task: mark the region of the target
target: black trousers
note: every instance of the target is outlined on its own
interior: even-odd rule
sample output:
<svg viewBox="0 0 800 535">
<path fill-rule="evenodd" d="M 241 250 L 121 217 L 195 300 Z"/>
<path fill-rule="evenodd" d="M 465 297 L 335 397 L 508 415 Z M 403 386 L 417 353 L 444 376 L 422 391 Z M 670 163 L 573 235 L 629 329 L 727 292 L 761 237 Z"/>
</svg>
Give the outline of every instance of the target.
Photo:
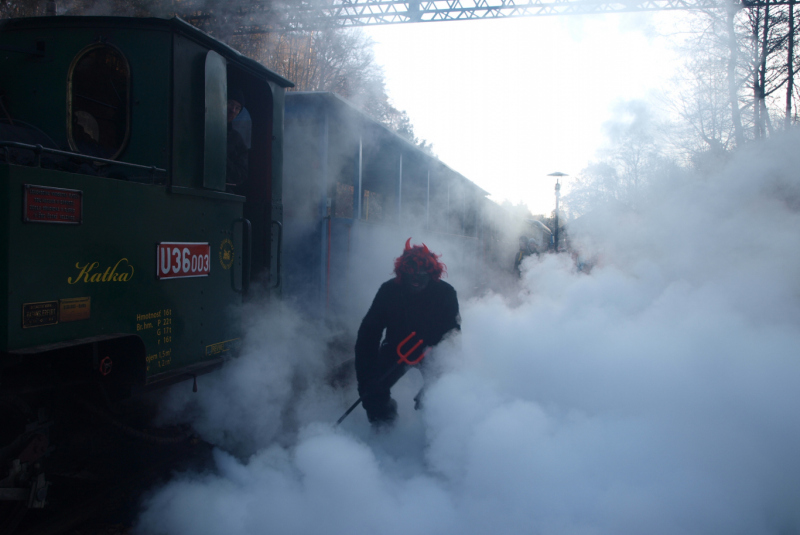
<svg viewBox="0 0 800 535">
<path fill-rule="evenodd" d="M 386 388 L 365 396 L 361 396 L 362 400 L 362 404 L 367 413 L 368 420 L 375 425 L 392 424 L 397 417 L 397 403 L 391 396 L 390 388 Z M 413 399 L 415 403 L 414 407 L 417 411 L 422 408 L 423 399 L 425 391 L 425 386 L 423 386 Z"/>
<path fill-rule="evenodd" d="M 369 378 L 365 378 L 363 382 L 359 382 L 358 388 L 363 406 L 367 413 L 368 420 L 374 425 L 391 424 L 397 417 L 397 403 L 391 396 L 391 389 L 398 380 L 412 367 L 405 364 L 396 364 L 397 358 L 392 347 L 383 344 L 380 349 L 380 364 L 371 370 Z M 421 408 L 425 385 L 414 398 L 415 406 L 417 410 Z M 426 376 L 424 362 L 419 365 L 413 367 L 417 368 Z M 413 355 L 411 359 L 416 359 L 419 355 Z M 425 351 L 424 347 L 418 351 Z"/>
<path fill-rule="evenodd" d="M 390 391 L 387 389 L 362 398 L 362 404 L 367 413 L 368 421 L 374 425 L 388 425 L 393 423 L 397 417 L 397 403 L 391 396 Z"/>
<path fill-rule="evenodd" d="M 397 403 L 391 396 L 391 389 L 398 380 L 404 375 L 408 368 L 405 364 L 396 364 L 389 359 L 385 357 L 386 348 L 381 348 L 383 360 L 386 364 L 374 370 L 371 374 L 370 380 L 359 383 L 359 393 L 369 421 L 374 424 L 391 424 L 397 417 Z"/>
</svg>

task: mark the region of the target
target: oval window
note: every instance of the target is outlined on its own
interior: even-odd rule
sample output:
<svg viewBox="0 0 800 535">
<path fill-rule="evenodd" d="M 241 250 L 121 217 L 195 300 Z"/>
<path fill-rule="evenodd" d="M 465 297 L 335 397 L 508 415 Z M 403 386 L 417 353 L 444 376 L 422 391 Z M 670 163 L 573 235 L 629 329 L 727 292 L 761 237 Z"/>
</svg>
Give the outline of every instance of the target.
<svg viewBox="0 0 800 535">
<path fill-rule="evenodd" d="M 120 154 L 128 141 L 130 117 L 129 95 L 130 91 L 130 69 L 126 59 L 118 49 L 105 44 L 95 44 L 84 49 L 75 57 L 70 68 L 68 82 L 68 139 L 70 147 L 76 152 L 108 159 L 114 159 Z"/>
</svg>

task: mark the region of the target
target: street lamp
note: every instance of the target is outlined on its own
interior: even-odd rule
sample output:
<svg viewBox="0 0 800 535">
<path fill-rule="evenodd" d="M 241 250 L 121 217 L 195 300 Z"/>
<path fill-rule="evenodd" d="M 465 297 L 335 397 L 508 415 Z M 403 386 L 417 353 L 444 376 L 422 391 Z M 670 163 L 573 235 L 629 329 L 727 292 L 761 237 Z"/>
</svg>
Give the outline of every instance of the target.
<svg viewBox="0 0 800 535">
<path fill-rule="evenodd" d="M 555 176 L 557 179 L 555 187 L 555 195 L 556 203 L 555 208 L 554 227 L 554 246 L 555 252 L 558 252 L 559 238 L 559 224 L 558 219 L 559 209 L 560 187 L 559 179 L 562 177 L 568 176 L 570 175 L 560 172 L 554 172 L 547 175 L 548 176 Z"/>
</svg>

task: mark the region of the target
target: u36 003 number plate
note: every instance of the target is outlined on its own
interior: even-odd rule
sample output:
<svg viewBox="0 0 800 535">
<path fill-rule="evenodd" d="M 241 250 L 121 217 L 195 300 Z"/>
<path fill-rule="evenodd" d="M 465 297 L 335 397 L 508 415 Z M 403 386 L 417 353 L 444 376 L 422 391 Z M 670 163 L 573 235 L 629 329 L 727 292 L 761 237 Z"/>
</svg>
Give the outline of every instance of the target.
<svg viewBox="0 0 800 535">
<path fill-rule="evenodd" d="M 158 279 L 165 279 L 199 277 L 208 276 L 210 272 L 210 247 L 208 243 L 170 242 L 157 243 L 156 257 L 157 261 L 156 271 Z"/>
</svg>

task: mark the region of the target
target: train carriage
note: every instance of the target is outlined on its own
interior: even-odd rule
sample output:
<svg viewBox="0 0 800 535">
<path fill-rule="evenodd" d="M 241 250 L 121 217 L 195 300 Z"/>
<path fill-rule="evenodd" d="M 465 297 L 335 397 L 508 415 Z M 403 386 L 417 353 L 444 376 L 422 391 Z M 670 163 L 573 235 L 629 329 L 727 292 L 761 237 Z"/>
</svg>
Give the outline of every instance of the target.
<svg viewBox="0 0 800 535">
<path fill-rule="evenodd" d="M 392 263 L 410 236 L 415 244 L 424 242 L 443 257 L 448 266 L 450 280 L 464 297 L 469 296 L 482 274 L 481 241 L 483 237 L 483 208 L 488 202 L 485 191 L 432 155 L 370 118 L 356 107 L 332 92 L 291 92 L 286 94 L 285 169 L 288 178 L 285 188 L 287 246 L 285 252 L 286 275 L 285 295 L 304 303 L 311 314 L 352 329 L 363 316 L 380 284 L 392 275 Z M 384 266 L 383 271 L 376 271 L 374 266 Z"/>
</svg>

